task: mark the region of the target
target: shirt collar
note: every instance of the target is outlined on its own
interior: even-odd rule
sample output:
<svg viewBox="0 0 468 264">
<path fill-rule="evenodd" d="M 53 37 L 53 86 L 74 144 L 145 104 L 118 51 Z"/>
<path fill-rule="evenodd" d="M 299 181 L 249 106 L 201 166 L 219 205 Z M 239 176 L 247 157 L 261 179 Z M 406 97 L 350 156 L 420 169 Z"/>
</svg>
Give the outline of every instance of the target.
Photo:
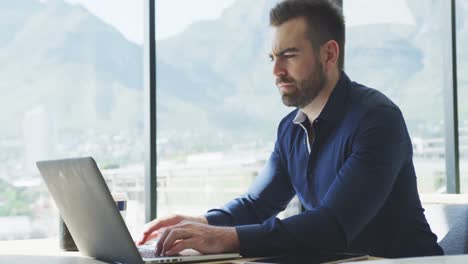
<svg viewBox="0 0 468 264">
<path fill-rule="evenodd" d="M 340 77 L 340 78 L 328 100 L 318 118 L 324 120 L 330 121 L 332 123 L 338 122 L 339 119 L 343 116 L 345 107 L 345 102 L 347 97 L 350 84 L 350 80 L 348 76 L 342 71 Z"/>
<path fill-rule="evenodd" d="M 324 107 L 321 112 L 317 118 L 319 120 L 326 120 L 332 123 L 338 121 L 343 114 L 345 100 L 347 96 L 349 83 L 351 82 L 348 76 L 342 71 L 340 77 L 333 91 Z M 299 108 L 293 121 L 294 124 L 298 124 L 302 123 L 307 120 L 307 115 L 301 110 Z"/>
<path fill-rule="evenodd" d="M 294 119 L 293 118 L 293 123 L 296 124 L 300 124 L 304 122 L 307 118 L 306 114 L 300 109 L 298 109 L 298 110 Z"/>
</svg>

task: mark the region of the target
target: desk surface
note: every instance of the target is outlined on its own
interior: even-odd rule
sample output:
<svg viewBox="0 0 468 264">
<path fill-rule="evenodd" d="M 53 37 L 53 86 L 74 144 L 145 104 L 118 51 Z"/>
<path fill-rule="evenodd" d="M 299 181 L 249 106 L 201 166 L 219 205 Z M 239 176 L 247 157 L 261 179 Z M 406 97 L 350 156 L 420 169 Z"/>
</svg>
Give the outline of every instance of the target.
<svg viewBox="0 0 468 264">
<path fill-rule="evenodd" d="M 60 250 L 58 246 L 59 244 L 58 239 L 40 239 L 36 240 L 0 241 L 0 263 L 21 264 L 27 264 L 31 263 L 40 264 L 48 264 L 46 263 L 55 264 L 106 264 L 106 263 L 90 258 L 80 256 L 79 252 L 64 252 Z"/>
<path fill-rule="evenodd" d="M 19 264 L 91 264 L 106 264 L 106 263 L 89 258 L 80 256 L 79 252 L 63 252 L 58 247 L 58 239 L 41 239 L 40 240 L 6 241 L 0 242 L 0 263 Z M 397 259 L 373 260 L 354 262 L 352 263 L 361 264 L 434 264 L 438 263 L 451 264 L 468 264 L 468 255 L 457 255 L 455 256 L 444 256 L 428 257 Z M 239 260 L 233 260 L 226 262 L 209 262 L 212 263 L 230 263 L 237 264 L 247 262 L 246 258 Z"/>
<path fill-rule="evenodd" d="M 17 241 L 0 241 L 0 263 L 19 264 L 96 264 L 108 264 L 108 263 L 100 261 L 87 257 L 81 256 L 79 252 L 64 252 L 58 248 L 59 243 L 57 237 L 56 239 L 19 240 Z M 208 262 L 211 264 L 225 264 L 229 263 L 234 264 L 239 264 L 250 260 L 248 259 L 243 259 L 239 260 L 219 261 Z"/>
</svg>

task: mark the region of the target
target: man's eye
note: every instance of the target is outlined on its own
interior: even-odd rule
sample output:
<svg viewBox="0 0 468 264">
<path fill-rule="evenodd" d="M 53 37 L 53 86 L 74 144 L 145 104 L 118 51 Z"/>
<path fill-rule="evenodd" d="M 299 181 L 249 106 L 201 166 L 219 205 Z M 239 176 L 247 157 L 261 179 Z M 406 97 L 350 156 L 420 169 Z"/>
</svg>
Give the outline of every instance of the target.
<svg viewBox="0 0 468 264">
<path fill-rule="evenodd" d="M 286 58 L 292 58 L 296 56 L 296 54 L 284 54 L 283 56 Z"/>
<path fill-rule="evenodd" d="M 275 61 L 274 60 L 274 57 L 273 56 L 269 56 L 270 63 L 271 62 Z"/>
</svg>

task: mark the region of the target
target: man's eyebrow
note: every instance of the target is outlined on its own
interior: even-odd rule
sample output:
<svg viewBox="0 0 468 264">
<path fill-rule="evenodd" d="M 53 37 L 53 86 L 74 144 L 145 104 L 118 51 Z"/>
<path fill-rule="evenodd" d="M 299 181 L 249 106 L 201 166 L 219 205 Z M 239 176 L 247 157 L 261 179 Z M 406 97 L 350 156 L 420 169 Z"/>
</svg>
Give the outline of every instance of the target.
<svg viewBox="0 0 468 264">
<path fill-rule="evenodd" d="M 290 47 L 288 48 L 282 49 L 282 50 L 276 53 L 270 54 L 270 58 L 271 57 L 274 55 L 277 57 L 282 56 L 286 53 L 291 52 L 299 52 L 299 49 L 294 47 Z"/>
</svg>

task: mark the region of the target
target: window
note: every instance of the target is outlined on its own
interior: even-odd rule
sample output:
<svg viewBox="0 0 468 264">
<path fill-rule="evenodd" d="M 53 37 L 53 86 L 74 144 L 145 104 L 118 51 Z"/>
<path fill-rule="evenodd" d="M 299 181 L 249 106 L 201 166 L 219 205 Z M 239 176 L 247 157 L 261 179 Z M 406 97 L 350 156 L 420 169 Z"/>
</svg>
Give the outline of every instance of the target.
<svg viewBox="0 0 468 264">
<path fill-rule="evenodd" d="M 58 234 L 58 213 L 35 166 L 36 160 L 82 156 L 92 156 L 97 160 L 112 192 L 126 192 L 128 199 L 126 221 L 134 235 L 144 222 L 144 167 L 147 125 L 144 115 L 147 96 L 143 88 L 143 1 L 25 0 L 2 2 L 0 12 L 0 84 L 2 112 L 0 116 L 0 201 L 0 240 L 49 237 Z M 268 12 L 277 1 L 157 0 L 156 4 L 157 92 L 157 170 L 158 216 L 178 212 L 195 215 L 218 206 L 245 192 L 264 164 L 274 145 L 277 124 L 284 115 L 292 110 L 283 106 L 274 83 L 268 56 L 271 46 L 271 31 L 268 25 Z M 445 67 L 452 61 L 446 50 L 450 45 L 450 2 L 442 0 L 427 1 L 421 0 L 343 1 L 347 24 L 346 71 L 352 79 L 382 91 L 400 107 L 406 119 L 414 149 L 414 159 L 420 192 L 445 192 L 445 178 L 444 92 L 453 74 Z M 459 142 L 462 192 L 468 190 L 468 111 L 463 101 L 468 95 L 466 36 L 466 16 L 468 4 L 457 0 L 457 13 Z M 298 212 L 298 201 L 294 200 L 283 216 Z"/>
<path fill-rule="evenodd" d="M 468 52 L 465 47 L 468 45 L 468 22 L 467 18 L 468 14 L 468 2 L 458 0 L 456 3 L 456 13 L 457 21 L 456 25 L 457 39 L 457 59 L 458 69 L 457 73 L 458 79 L 458 102 L 459 124 L 459 140 L 460 162 L 460 185 L 462 193 L 468 193 L 468 106 L 466 103 L 466 98 L 468 98 Z"/>
<path fill-rule="evenodd" d="M 116 2 L 112 1 L 58 0 L 52 1 L 29 0 L 25 1 L 2 1 L 0 12 L 0 69 L 2 76 L 0 83 L 2 112 L 0 118 L 2 125 L 0 132 L 0 227 L 0 240 L 50 237 L 58 234 L 58 212 L 35 166 L 36 160 L 83 156 L 93 156 L 99 165 L 112 192 L 125 192 L 129 198 L 126 219 L 131 231 L 141 227 L 144 221 L 144 144 L 142 44 L 143 22 L 141 18 L 143 13 L 143 1 Z"/>
<path fill-rule="evenodd" d="M 271 31 L 268 25 L 268 12 L 277 1 L 213 1 L 207 0 L 187 1 L 161 0 L 156 2 L 157 100 L 157 147 L 158 155 L 157 172 L 158 216 L 179 212 L 186 214 L 197 215 L 205 213 L 208 209 L 221 206 L 230 200 L 246 192 L 249 185 L 263 167 L 273 148 L 276 137 L 276 130 L 279 120 L 292 109 L 284 108 L 276 88 L 268 55 L 271 48 Z M 299 210 L 296 202 L 285 215 Z"/>
<path fill-rule="evenodd" d="M 444 91 L 448 89 L 446 80 L 451 80 L 452 72 L 446 69 L 446 65 L 451 64 L 451 55 L 445 51 L 451 46 L 450 29 L 450 2 L 442 0 L 433 1 L 415 0 L 381 1 L 361 0 L 343 1 L 343 8 L 347 23 L 347 35 L 345 69 L 352 79 L 365 85 L 380 90 L 399 106 L 402 111 L 406 121 L 413 144 L 414 163 L 418 180 L 418 188 L 420 192 L 445 192 L 446 185 L 445 160 L 444 117 Z"/>
</svg>

